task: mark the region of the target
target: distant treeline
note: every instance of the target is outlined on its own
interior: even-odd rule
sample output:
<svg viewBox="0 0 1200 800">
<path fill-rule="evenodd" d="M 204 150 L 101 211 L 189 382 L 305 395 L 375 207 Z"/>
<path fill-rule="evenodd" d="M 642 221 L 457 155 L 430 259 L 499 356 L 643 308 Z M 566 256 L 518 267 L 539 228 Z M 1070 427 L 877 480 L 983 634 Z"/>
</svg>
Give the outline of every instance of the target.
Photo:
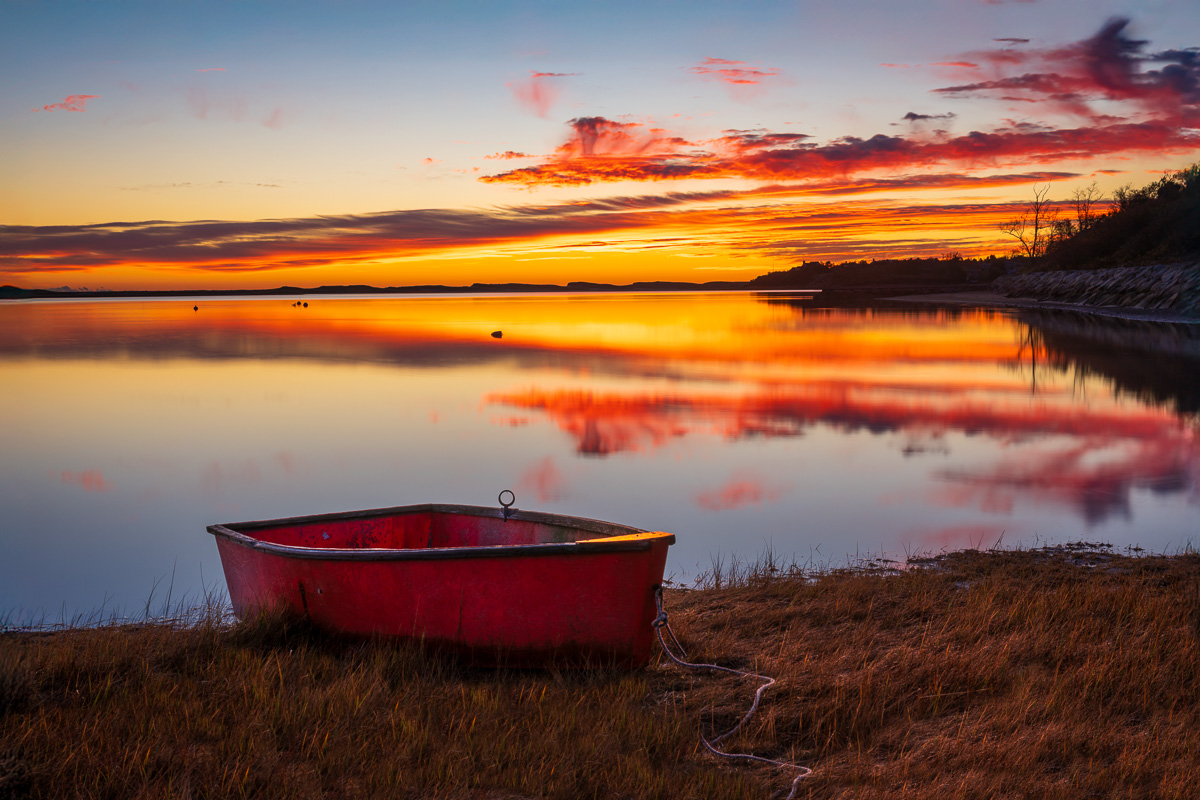
<svg viewBox="0 0 1200 800">
<path fill-rule="evenodd" d="M 751 289 L 855 289 L 878 288 L 913 288 L 981 285 L 989 282 L 1011 268 L 1012 261 L 994 256 L 977 259 L 964 258 L 955 253 L 938 258 L 883 259 L 868 261 L 844 262 L 836 265 L 831 262 L 806 262 L 789 270 L 769 273 L 753 279 L 749 284 Z"/>
<path fill-rule="evenodd" d="M 749 282 L 752 289 L 838 289 L 947 287 L 985 284 L 1007 272 L 1093 269 L 1173 263 L 1200 259 L 1200 162 L 1135 190 L 1131 184 L 1118 188 L 1108 202 L 1108 210 L 1100 210 L 1104 200 L 1094 185 L 1078 190 L 1066 204 L 1048 200 L 1049 186 L 1035 188 L 1034 197 L 1020 217 L 1000 226 L 1018 245 L 1010 257 L 965 258 L 953 253 L 937 258 L 882 259 L 839 263 L 809 261 L 785 271 L 768 273 Z"/>
<path fill-rule="evenodd" d="M 1091 218 L 1059 220 L 1042 255 L 1023 267 L 1038 270 L 1066 270 L 1093 269 L 1181 262 L 1200 258 L 1200 161 L 1182 170 L 1165 176 L 1141 188 L 1133 188 L 1131 184 L 1118 188 L 1110 199 L 1108 212 Z"/>
</svg>

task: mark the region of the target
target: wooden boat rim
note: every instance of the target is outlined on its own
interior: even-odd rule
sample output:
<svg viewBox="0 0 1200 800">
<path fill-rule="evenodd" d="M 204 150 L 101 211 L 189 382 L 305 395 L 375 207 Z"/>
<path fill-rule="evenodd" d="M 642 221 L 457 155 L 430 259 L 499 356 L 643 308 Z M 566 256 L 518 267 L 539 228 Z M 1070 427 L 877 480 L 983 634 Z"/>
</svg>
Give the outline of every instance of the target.
<svg viewBox="0 0 1200 800">
<path fill-rule="evenodd" d="M 527 512 L 514 509 L 508 510 L 507 519 L 554 525 L 598 534 L 598 539 L 559 543 L 406 549 L 396 548 L 323 548 L 276 544 L 260 540 L 244 532 L 278 527 L 424 513 L 442 513 L 506 519 L 504 511 L 496 508 L 431 503 L 396 507 L 333 513 L 296 517 L 210 525 L 206 530 L 215 536 L 261 552 L 292 558 L 338 561 L 404 561 L 590 554 L 647 550 L 656 542 L 675 543 L 675 536 L 669 533 L 649 532 L 638 528 L 599 520 L 540 512 Z"/>
</svg>

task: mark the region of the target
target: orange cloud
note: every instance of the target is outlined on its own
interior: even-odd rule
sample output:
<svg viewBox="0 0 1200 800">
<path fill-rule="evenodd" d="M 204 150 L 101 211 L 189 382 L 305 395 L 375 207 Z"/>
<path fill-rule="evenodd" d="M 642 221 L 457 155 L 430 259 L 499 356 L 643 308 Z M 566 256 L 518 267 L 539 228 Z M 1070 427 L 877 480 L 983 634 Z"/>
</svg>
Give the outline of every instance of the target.
<svg viewBox="0 0 1200 800">
<path fill-rule="evenodd" d="M 1006 47 L 972 54 L 937 65 L 971 72 L 972 82 L 932 90 L 944 98 L 986 96 L 1005 102 L 1035 103 L 1049 111 L 1087 117 L 1088 125 L 1075 127 L 1013 122 L 960 135 L 847 136 L 819 144 L 802 135 L 751 131 L 726 131 L 719 137 L 692 141 L 642 123 L 594 117 L 573 118 L 566 141 L 544 163 L 481 177 L 481 181 L 526 186 L 576 186 L 603 182 L 738 178 L 759 181 L 808 181 L 850 177 L 880 171 L 892 172 L 933 168 L 975 170 L 1150 153 L 1157 155 L 1195 153 L 1200 147 L 1200 61 L 1194 48 L 1146 53 L 1146 42 L 1127 37 L 1128 18 L 1112 18 L 1090 39 L 1055 48 L 1042 49 Z M 691 71 L 736 85 L 753 86 L 776 72 L 751 68 L 743 62 L 709 58 Z M 1131 103 L 1135 107 L 1119 114 L 1113 111 L 1113 103 Z M 977 80 L 985 64 L 996 76 Z M 1104 114 L 1095 110 L 1096 101 L 1108 102 Z M 909 120 L 927 117 L 910 113 Z M 1154 117 L 1143 118 L 1148 108 Z"/>
<path fill-rule="evenodd" d="M 672 155 L 681 147 L 691 146 L 690 142 L 678 137 L 668 135 L 664 129 L 651 127 L 639 122 L 622 122 L 596 116 L 573 118 L 568 124 L 573 132 L 567 141 L 556 149 L 556 157 L 560 159 L 599 156 L 633 156 Z"/>
<path fill-rule="evenodd" d="M 804 134 L 731 131 L 716 139 L 692 142 L 640 124 L 617 122 L 599 116 L 571 120 L 572 134 L 546 163 L 479 178 L 482 182 L 561 186 L 584 185 L 603 182 L 741 178 L 762 181 L 825 180 L 881 170 L 898 171 L 955 164 L 974 170 L 998 165 L 1035 164 L 1134 153 L 1182 153 L 1200 150 L 1200 133 L 1166 121 L 1120 122 L 1067 129 L 1020 126 L 941 137 L 875 135 L 867 139 L 848 137 L 825 144 L 812 144 Z"/>
<path fill-rule="evenodd" d="M 744 191 L 676 192 L 653 195 L 600 197 L 584 201 L 487 209 L 418 209 L 370 214 L 270 220 L 125 223 L 71 226 L 5 226 L 0 241 L 0 272 L 10 275 L 115 267 L 133 263 L 150 267 L 186 265 L 203 271 L 228 273 L 284 270 L 373 260 L 418 257 L 488 248 L 534 249 L 570 247 L 598 236 L 622 235 L 627 247 L 696 246 L 722 253 L 760 251 L 789 258 L 849 258 L 864 252 L 913 255 L 936 254 L 951 246 L 967 254 L 1001 246 L 995 223 L 1012 216 L 1017 204 L 898 204 L 886 201 L 792 203 L 792 199 L 928 189 L 973 188 L 1021 184 L 1071 177 L 1071 173 L 1028 172 L 976 177 L 958 174 L 900 176 L 884 179 L 832 179 L 800 185 L 768 185 Z M 931 229 L 964 231 L 964 237 L 949 244 L 945 236 L 907 239 L 902 234 L 927 237 Z"/>
<path fill-rule="evenodd" d="M 631 256 L 675 249 L 731 259 L 741 256 L 838 261 L 883 255 L 932 257 L 953 248 L 965 255 L 985 254 L 1006 247 L 995 225 L 1012 215 L 1018 204 L 904 206 L 846 201 L 794 209 L 782 204 L 746 210 L 668 208 L 571 214 L 553 212 L 543 215 L 469 210 L 460 214 L 439 209 L 389 214 L 390 221 L 346 219 L 344 228 L 302 220 L 247 223 L 245 239 L 223 233 L 239 227 L 238 223 L 152 223 L 146 226 L 89 226 L 75 233 L 11 226 L 5 232 L 12 244 L 0 242 L 0 279 L 17 282 L 64 272 L 111 270 L 119 276 L 130 269 L 172 277 L 173 285 L 196 288 L 215 275 L 278 273 L 274 281 L 305 282 L 301 269 L 331 270 L 322 281 L 345 284 L 359 266 L 427 258 L 471 258 L 474 252 L 505 258 L 560 256 L 577 250 L 591 257 L 602 248 L 606 257 Z M 508 273 L 512 280 L 557 283 L 584 276 L 558 272 L 515 273 L 516 263 Z M 472 273 L 445 283 L 469 283 L 478 278 Z M 206 227 L 215 235 L 205 242 L 194 238 Z M 643 272 L 624 278 L 628 282 L 645 276 Z M 89 240 L 96 243 L 96 249 L 82 249 Z M 98 273 L 91 281 L 109 280 Z M 135 246 L 122 250 L 122 241 Z"/>
<path fill-rule="evenodd" d="M 485 159 L 494 160 L 510 160 L 534 158 L 535 156 L 525 153 L 508 150 L 509 151 L 499 152 L 484 156 Z"/>
<path fill-rule="evenodd" d="M 67 96 L 63 101 L 56 103 L 45 105 L 40 109 L 33 109 L 33 111 L 57 111 L 59 110 L 77 112 L 82 112 L 86 111 L 86 104 L 89 100 L 101 97 L 97 95 L 87 95 L 77 94 Z"/>
</svg>

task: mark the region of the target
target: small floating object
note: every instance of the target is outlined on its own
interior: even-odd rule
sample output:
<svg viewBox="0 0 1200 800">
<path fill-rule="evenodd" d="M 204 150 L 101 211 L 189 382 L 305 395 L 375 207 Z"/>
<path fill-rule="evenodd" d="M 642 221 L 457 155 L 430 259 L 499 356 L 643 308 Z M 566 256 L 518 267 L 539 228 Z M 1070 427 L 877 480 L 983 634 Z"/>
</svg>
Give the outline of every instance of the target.
<svg viewBox="0 0 1200 800">
<path fill-rule="evenodd" d="M 193 308 L 194 311 L 198 311 L 198 305 L 194 305 Z"/>
<path fill-rule="evenodd" d="M 309 304 L 308 302 L 304 302 L 303 305 L 304 308 L 306 308 L 310 305 Z"/>
<path fill-rule="evenodd" d="M 330 633 L 419 641 L 461 655 L 474 663 L 532 666 L 559 664 L 636 667 L 648 663 L 654 642 L 655 592 L 662 581 L 667 551 L 676 536 L 596 520 L 516 510 L 510 491 L 501 494 L 502 508 L 430 504 L 208 526 L 216 540 L 235 613 L 242 619 L 278 607 Z"/>
<path fill-rule="evenodd" d="M 498 331 L 493 331 L 490 335 L 494 338 L 498 339 L 502 338 L 503 334 L 501 330 L 496 330 Z"/>
</svg>

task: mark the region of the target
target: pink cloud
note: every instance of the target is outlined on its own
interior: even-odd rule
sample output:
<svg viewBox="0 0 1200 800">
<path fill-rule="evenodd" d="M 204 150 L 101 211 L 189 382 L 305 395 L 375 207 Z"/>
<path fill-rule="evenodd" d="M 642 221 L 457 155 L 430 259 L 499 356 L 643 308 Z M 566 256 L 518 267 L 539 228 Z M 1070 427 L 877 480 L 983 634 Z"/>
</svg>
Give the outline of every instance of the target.
<svg viewBox="0 0 1200 800">
<path fill-rule="evenodd" d="M 568 122 L 573 132 L 566 141 L 556 149 L 555 154 L 559 160 L 583 157 L 604 156 L 620 156 L 643 157 L 652 156 L 673 157 L 683 152 L 683 148 L 693 147 L 693 143 L 679 137 L 671 136 L 665 129 L 649 126 L 641 122 L 625 122 L 596 116 L 574 118 Z"/>
<path fill-rule="evenodd" d="M 201 481 L 202 487 L 206 494 L 218 494 L 230 487 L 253 486 L 259 485 L 261 477 L 261 472 L 257 463 L 252 460 L 246 460 L 242 462 L 224 465 L 215 461 L 209 463 L 205 469 Z"/>
<path fill-rule="evenodd" d="M 1127 440 L 1119 447 L 1092 438 L 1072 445 L 1002 461 L 988 469 L 977 471 L 948 471 L 938 476 L 950 484 L 934 495 L 933 502 L 946 507 L 965 507 L 974 505 L 992 513 L 1009 513 L 1020 496 L 1038 503 L 1050 503 L 1075 507 L 1090 526 L 1114 516 L 1130 517 L 1134 489 L 1167 492 L 1194 489 L 1200 476 L 1200 453 L 1188 437 L 1175 435 L 1154 439 Z M 1097 452 L 1105 452 L 1106 458 L 1097 458 Z"/>
<path fill-rule="evenodd" d="M 934 528 L 922 528 L 907 530 L 904 536 L 905 540 L 915 539 L 923 547 L 934 547 L 942 549 L 953 549 L 990 547 L 996 544 L 1006 532 L 1011 531 L 1011 527 L 995 524 L 964 524 Z"/>
<path fill-rule="evenodd" d="M 298 470 L 301 464 L 300 459 L 291 452 L 283 451 L 276 453 L 273 460 L 279 467 L 285 475 L 289 477 L 293 476 Z"/>
<path fill-rule="evenodd" d="M 209 68 L 203 68 L 197 69 L 197 72 L 207 72 L 226 71 L 226 68 L 214 67 Z"/>
<path fill-rule="evenodd" d="M 952 164 L 977 169 L 1126 155 L 1139 152 L 1168 153 L 1194 152 L 1200 145 L 1200 138 L 1192 128 L 1164 118 L 1139 122 L 1095 120 L 1090 124 L 1073 128 L 1052 128 L 1023 124 L 954 136 L 930 137 L 922 133 L 904 136 L 878 134 L 869 138 L 846 137 L 819 145 L 802 134 L 755 131 L 725 131 L 721 137 L 692 142 L 638 122 L 622 122 L 598 116 L 571 119 L 569 136 L 544 163 L 480 177 L 481 181 L 529 186 L 544 185 L 569 186 L 603 182 L 735 178 L 769 181 L 828 179 L 879 170 L 895 171 Z M 1065 108 L 1079 100 L 1069 93 L 1057 95 L 1053 102 Z M 937 90 L 947 92 L 977 90 L 982 84 Z M 1200 125 L 1200 106 L 1195 114 Z"/>
<path fill-rule="evenodd" d="M 61 472 L 61 483 L 65 485 L 76 485 L 80 487 L 86 492 L 110 492 L 113 486 L 105 480 L 100 470 L 88 470 L 80 472 L 64 471 Z"/>
<path fill-rule="evenodd" d="M 77 112 L 82 112 L 86 110 L 86 104 L 88 100 L 101 97 L 97 95 L 86 95 L 77 94 L 67 96 L 62 102 L 45 105 L 40 109 L 33 109 L 33 111 L 60 111 L 58 110 Z"/>
<path fill-rule="evenodd" d="M 531 71 L 529 79 L 507 84 L 520 105 L 540 117 L 546 118 L 550 109 L 556 102 L 561 92 L 561 88 L 557 84 L 557 79 L 579 75 L 576 73 L 559 73 Z"/>
<path fill-rule="evenodd" d="M 727 439 L 796 437 L 817 424 L 844 431 L 902 431 L 910 434 L 939 435 L 952 430 L 986 435 L 1008 442 L 1035 434 L 1077 437 L 1093 450 L 1129 442 L 1142 442 L 1134 457 L 1105 464 L 1099 475 L 1093 475 L 1085 450 L 1050 459 L 1046 464 L 1025 454 L 1017 463 L 1000 465 L 995 473 L 950 472 L 937 475 L 941 480 L 976 491 L 978 487 L 1065 490 L 1096 485 L 1096 477 L 1141 486 L 1194 486 L 1200 472 L 1183 466 L 1197 457 L 1173 420 L 1156 414 L 1054 412 L 995 402 L 983 403 L 948 394 L 954 402 L 938 404 L 852 390 L 857 386 L 835 381 L 807 383 L 787 392 L 756 393 L 738 397 L 678 392 L 663 394 L 599 394 L 565 390 L 550 392 L 537 390 L 489 395 L 486 402 L 545 414 L 574 439 L 578 454 L 600 456 L 618 452 L 648 452 L 682 436 L 717 435 Z M 929 357 L 944 360 L 948 355 L 940 350 Z"/>
<path fill-rule="evenodd" d="M 566 497 L 566 482 L 561 472 L 556 465 L 552 457 L 547 456 L 525 470 L 517 484 L 517 488 L 535 492 L 540 503 L 553 502 Z"/>
<path fill-rule="evenodd" d="M 644 123 L 596 116 L 572 118 L 566 141 L 541 163 L 480 177 L 481 181 L 526 186 L 575 186 L 603 182 L 738 178 L 773 182 L 841 178 L 867 172 L 953 167 L 973 170 L 1099 158 L 1125 158 L 1138 153 L 1170 154 L 1195 152 L 1200 142 L 1200 61 L 1194 48 L 1148 52 L 1147 42 L 1130 38 L 1127 18 L 1112 18 L 1091 38 L 1052 48 L 1012 47 L 1016 40 L 1004 40 L 999 47 L 938 62 L 940 66 L 966 72 L 960 83 L 931 90 L 942 98 L 982 97 L 1087 119 L 1085 124 L 1005 123 L 952 136 L 942 131 L 914 130 L 908 135 L 844 136 L 821 144 L 801 136 L 752 131 L 726 131 L 719 137 L 690 141 Z M 735 86 L 752 87 L 779 71 L 752 67 L 743 62 L 708 57 L 691 71 Z M 935 118 L 913 113 L 909 121 Z M 1095 106 L 1101 100 L 1107 104 L 1103 114 Z"/>
<path fill-rule="evenodd" d="M 694 497 L 697 505 L 711 511 L 731 510 L 751 505 L 776 502 L 785 491 L 787 487 L 767 485 L 761 477 L 749 472 L 735 472 L 728 482 L 719 487 L 701 491 Z"/>
<path fill-rule="evenodd" d="M 1096 101 L 1132 101 L 1163 114 L 1197 113 L 1200 108 L 1200 62 L 1193 49 L 1145 53 L 1148 42 L 1129 36 L 1130 19 L 1123 17 L 1112 17 L 1089 39 L 1051 48 L 1003 48 L 967 54 L 972 63 L 987 63 L 995 74 L 992 79 L 936 89 L 940 93 L 956 96 L 991 95 L 1006 100 L 1033 100 L 1050 103 L 1060 111 L 1091 117 L 1100 116 L 1091 106 Z M 1002 44 L 1023 44 L 1029 40 L 997 39 Z"/>
<path fill-rule="evenodd" d="M 751 65 L 744 61 L 731 60 L 711 57 L 706 57 L 698 65 L 691 67 L 688 71 L 707 79 L 714 79 L 737 86 L 745 86 L 761 84 L 765 80 L 779 76 L 781 71 L 775 67 L 759 68 Z"/>
</svg>

